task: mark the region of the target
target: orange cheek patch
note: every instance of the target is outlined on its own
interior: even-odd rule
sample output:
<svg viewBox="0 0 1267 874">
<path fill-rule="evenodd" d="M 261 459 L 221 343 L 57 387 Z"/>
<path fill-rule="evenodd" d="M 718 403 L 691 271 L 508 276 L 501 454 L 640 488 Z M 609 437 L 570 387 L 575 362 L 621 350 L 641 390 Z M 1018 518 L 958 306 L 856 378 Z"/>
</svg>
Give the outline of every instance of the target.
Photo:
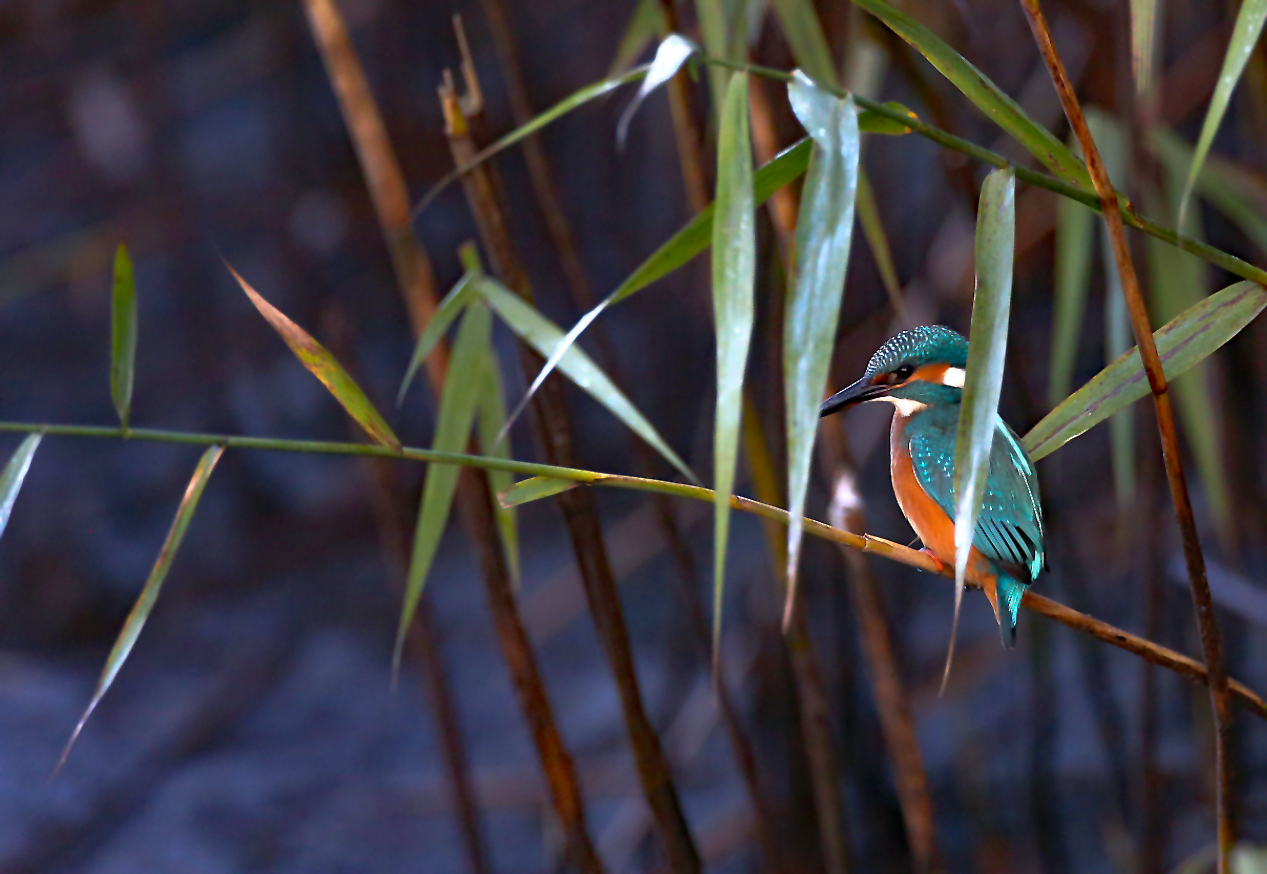
<svg viewBox="0 0 1267 874">
<path fill-rule="evenodd" d="M 946 374 L 949 369 L 949 365 L 942 363 L 935 363 L 922 366 L 914 372 L 908 381 L 913 381 L 918 380 L 935 384 L 944 384 Z"/>
</svg>

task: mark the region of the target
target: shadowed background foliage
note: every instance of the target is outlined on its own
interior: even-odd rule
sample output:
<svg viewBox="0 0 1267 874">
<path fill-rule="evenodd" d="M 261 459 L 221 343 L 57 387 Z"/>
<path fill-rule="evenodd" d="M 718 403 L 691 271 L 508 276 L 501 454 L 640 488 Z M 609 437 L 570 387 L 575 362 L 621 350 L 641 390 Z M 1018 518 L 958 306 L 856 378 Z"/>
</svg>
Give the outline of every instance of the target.
<svg viewBox="0 0 1267 874">
<path fill-rule="evenodd" d="M 46 780 L 158 550 L 199 452 L 195 447 L 45 438 L 0 547 L 0 871 L 548 871 L 560 867 L 564 843 L 485 605 L 472 541 L 454 524 L 443 542 L 424 597 L 478 814 L 482 862 L 461 835 L 427 656 L 408 658 L 397 690 L 388 688 L 402 570 L 389 520 L 413 521 L 422 467 L 393 464 L 384 490 L 363 460 L 229 451 L 220 462 L 145 634 L 56 780 Z M 429 445 L 436 407 L 424 390 L 390 410 L 414 340 L 364 179 L 300 3 L 65 2 L 0 5 L 0 419 L 110 424 L 110 265 L 116 244 L 126 240 L 136 265 L 140 327 L 132 417 L 134 425 L 267 436 L 349 440 L 346 417 L 241 296 L 220 255 L 348 365 L 407 445 Z M 807 539 L 800 582 L 836 760 L 849 871 L 915 869 L 846 574 L 874 574 L 915 719 L 945 871 L 1166 871 L 1212 842 L 1211 717 L 1205 690 L 1035 616 L 1022 618 L 1018 648 L 1004 652 L 983 597 L 967 595 L 955 669 L 944 697 L 936 695 L 952 609 L 952 589 L 893 562 L 862 561 Z M 721 671 L 754 756 L 763 804 L 755 806 L 730 746 L 680 573 L 645 495 L 595 489 L 649 721 L 658 733 L 697 848 L 709 871 L 839 871 L 819 827 L 794 677 L 799 648 L 781 635 L 781 564 L 755 518 L 734 514 Z M 461 60 L 450 17 L 462 15 L 493 136 L 515 127 L 502 64 L 485 13 L 491 5 L 509 14 L 528 96 L 538 111 L 607 74 L 636 4 L 574 1 L 420 3 L 342 0 L 343 11 L 414 198 L 453 167 L 435 87 Z M 1137 403 L 1124 454 L 1137 458 L 1134 498 L 1118 500 L 1108 428 L 1098 428 L 1040 464 L 1052 565 L 1037 591 L 1188 654 L 1201 653 L 1149 409 Z M 608 871 L 667 870 L 641 794 L 614 687 L 559 512 L 545 500 L 521 508 L 523 584 L 518 600 L 562 734 L 580 775 L 592 839 Z M 1204 371 L 1208 434 L 1181 430 L 1231 675 L 1265 688 L 1264 499 L 1264 327 L 1251 323 Z M 589 284 L 603 296 L 692 215 L 665 92 L 649 97 L 618 150 L 614 130 L 632 87 L 562 119 L 541 136 Z M 984 169 L 917 136 L 864 138 L 863 160 L 887 234 L 909 321 L 968 329 L 976 200 Z M 714 355 L 707 268 L 702 258 L 602 318 L 630 398 L 698 473 L 710 470 Z M 1013 318 L 1001 410 L 1021 434 L 1048 410 L 1057 196 L 1018 186 Z M 1026 155 L 907 46 L 846 4 L 819 3 L 824 29 L 843 70 L 869 70 L 873 98 L 900 101 L 925 120 L 1023 162 Z M 910 1 L 902 7 L 958 50 L 1063 140 L 1068 129 L 1018 3 Z M 1239 4 L 1168 0 L 1159 30 L 1156 120 L 1194 143 Z M 1127 2 L 1049 2 L 1054 36 L 1083 103 L 1136 126 Z M 777 230 L 761 209 L 751 399 L 771 457 L 783 464 L 782 268 Z M 510 225 L 543 312 L 565 327 L 579 318 L 520 151 L 499 158 Z M 878 344 L 900 326 L 870 248 L 856 235 L 830 386 L 853 382 Z M 890 494 L 885 410 L 859 409 L 845 420 L 867 531 L 904 543 L 912 537 Z M 1251 179 L 1242 188 L 1261 213 L 1267 112 L 1267 58 L 1256 48 L 1213 149 Z M 1233 750 L 1239 836 L 1267 842 L 1267 737 L 1255 717 L 1240 715 Z M 462 274 L 457 247 L 478 233 L 459 186 L 451 186 L 414 224 L 444 291 Z M 606 411 L 569 387 L 580 468 L 638 473 L 626 430 Z M 1077 387 L 1118 352 L 1098 253 L 1071 381 Z M 1174 210 L 1148 198 L 1165 176 L 1142 136 L 1126 146 L 1127 191 L 1145 212 L 1173 225 Z M 1254 263 L 1265 259 L 1253 227 L 1196 202 L 1209 241 Z M 706 601 L 713 543 L 706 504 L 680 503 L 677 516 Z M 780 148 L 802 136 L 778 82 L 751 81 Z M 772 13 L 753 31 L 752 59 L 784 70 L 795 62 Z M 525 389 L 509 331 L 494 330 L 512 404 Z M 806 512 L 827 519 L 829 488 L 815 466 Z M 1178 308 L 1142 266 L 1157 325 Z M 511 433 L 516 458 L 538 458 L 526 420 Z M 701 81 L 693 119 L 707 130 L 714 115 Z M 1211 268 L 1197 277 L 1201 296 L 1233 281 Z M 758 494 L 747 461 L 739 463 L 737 493 Z M 683 3 L 680 29 L 698 37 L 693 4 Z"/>
</svg>

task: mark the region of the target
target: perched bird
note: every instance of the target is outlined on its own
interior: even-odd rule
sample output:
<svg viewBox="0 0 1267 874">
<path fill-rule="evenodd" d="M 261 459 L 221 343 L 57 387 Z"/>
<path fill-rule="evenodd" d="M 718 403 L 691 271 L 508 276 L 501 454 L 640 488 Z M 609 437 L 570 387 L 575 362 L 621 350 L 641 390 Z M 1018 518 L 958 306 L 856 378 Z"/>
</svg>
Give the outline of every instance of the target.
<svg viewBox="0 0 1267 874">
<path fill-rule="evenodd" d="M 924 326 L 896 334 L 874 354 L 862 378 L 823 402 L 819 416 L 826 416 L 864 401 L 887 401 L 897 408 L 891 427 L 891 478 L 897 502 L 929 554 L 944 564 L 955 564 L 953 480 L 957 434 L 969 344 L 960 334 L 941 326 Z M 1035 470 L 1017 435 L 1001 418 L 997 418 L 983 503 L 974 531 L 967 576 L 980 581 L 995 611 L 1005 646 L 1014 644 L 1019 607 L 1025 589 L 1044 567 L 1044 527 Z"/>
</svg>

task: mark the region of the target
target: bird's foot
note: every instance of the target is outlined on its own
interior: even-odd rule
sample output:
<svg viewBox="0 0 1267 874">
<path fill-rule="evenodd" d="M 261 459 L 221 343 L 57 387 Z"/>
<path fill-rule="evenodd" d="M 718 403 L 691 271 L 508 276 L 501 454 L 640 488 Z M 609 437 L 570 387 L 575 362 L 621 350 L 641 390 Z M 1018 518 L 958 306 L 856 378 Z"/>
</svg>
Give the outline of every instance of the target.
<svg viewBox="0 0 1267 874">
<path fill-rule="evenodd" d="M 926 547 L 919 550 L 920 553 L 925 555 L 932 559 L 936 564 L 936 568 L 929 572 L 937 574 L 941 574 L 944 570 L 946 566 L 944 562 L 930 549 Z"/>
</svg>

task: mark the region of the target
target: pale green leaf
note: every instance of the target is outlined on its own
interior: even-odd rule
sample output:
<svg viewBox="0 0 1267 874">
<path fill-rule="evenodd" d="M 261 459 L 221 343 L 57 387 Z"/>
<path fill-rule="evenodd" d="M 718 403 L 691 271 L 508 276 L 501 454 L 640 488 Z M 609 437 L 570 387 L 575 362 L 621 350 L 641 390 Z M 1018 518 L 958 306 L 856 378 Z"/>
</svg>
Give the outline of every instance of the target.
<svg viewBox="0 0 1267 874">
<path fill-rule="evenodd" d="M 719 130 L 716 211 L 712 239 L 712 291 L 717 340 L 717 394 L 714 441 L 715 535 L 714 566 L 714 654 L 719 643 L 730 516 L 730 498 L 733 488 L 740 433 L 744 378 L 755 315 L 755 201 L 750 129 L 747 73 L 734 74 L 727 89 Z"/>
<path fill-rule="evenodd" d="M 147 580 L 107 658 L 105 665 L 89 704 L 76 726 L 58 764 L 59 769 L 88 719 L 110 687 L 133 648 L 154 606 L 212 472 L 223 452 L 223 446 L 212 446 L 204 452 L 187 487 L 170 530 Z"/>
<path fill-rule="evenodd" d="M 419 369 L 469 302 L 475 298 L 475 290 L 472 282 L 473 274 L 467 271 L 442 300 L 425 327 L 417 342 L 406 372 L 398 391 L 397 406 L 401 405 L 408 390 Z"/>
<path fill-rule="evenodd" d="M 42 439 L 43 434 L 35 433 L 25 438 L 0 474 L 0 537 L 7 527 L 16 499 L 31 465 L 34 454 Z"/>
<path fill-rule="evenodd" d="M 812 0 L 773 0 L 772 5 L 796 63 L 812 80 L 833 87 L 837 86 L 838 80 L 827 40 Z"/>
<path fill-rule="evenodd" d="M 1172 380 L 1217 350 L 1253 320 L 1267 305 L 1267 291 L 1253 282 L 1242 281 L 1209 296 L 1154 333 L 1155 342 L 1167 379 Z M 1036 462 L 1131 403 L 1151 393 L 1136 349 L 1132 349 L 1098 374 L 1040 421 L 1021 441 Z"/>
<path fill-rule="evenodd" d="M 714 204 L 709 204 L 684 227 L 649 256 L 620 286 L 580 319 L 550 353 L 520 407 L 524 406 L 580 336 L 603 311 L 684 266 L 709 246 L 713 232 Z M 754 177 L 754 191 L 757 205 L 763 204 L 778 190 L 799 178 L 807 170 L 812 141 L 806 138 L 790 146 L 757 171 Z M 870 112 L 859 112 L 858 125 L 861 132 L 900 135 L 910 131 L 887 118 Z M 916 117 L 900 104 L 887 105 Z"/>
<path fill-rule="evenodd" d="M 1155 43 L 1160 0 L 1130 0 L 1131 35 L 1132 43 L 1132 69 L 1138 95 L 1144 95 L 1150 90 L 1155 70 Z"/>
<path fill-rule="evenodd" d="M 509 441 L 498 438 L 506 422 L 506 410 L 505 393 L 495 354 L 490 344 L 485 356 L 484 367 L 485 375 L 480 394 L 477 426 L 480 449 L 485 455 L 508 460 L 511 456 Z M 521 578 L 521 572 L 517 512 L 512 508 L 502 506 L 498 501 L 498 496 L 513 486 L 513 476 L 509 470 L 489 470 L 487 476 L 493 500 L 498 527 L 513 585 L 518 588 Z"/>
<path fill-rule="evenodd" d="M 487 359 L 490 342 L 492 318 L 488 308 L 479 303 L 468 304 L 453 347 L 447 378 L 441 394 L 431 449 L 438 452 L 460 453 L 465 451 L 469 441 L 482 389 L 487 379 Z M 449 516 L 460 470 L 457 465 L 429 464 L 426 471 L 393 658 L 393 672 L 398 671 L 406 635 L 413 618 Z"/>
<path fill-rule="evenodd" d="M 1015 240 L 1015 175 L 1010 169 L 990 172 L 982 186 L 978 210 L 975 258 L 977 285 L 974 295 L 969 340 L 969 351 L 956 442 L 953 487 L 955 498 L 955 566 L 956 584 L 955 617 L 945 674 L 949 675 L 965 576 L 975 528 L 983 500 L 998 417 L 998 406 L 1004 372 L 1012 287 Z"/>
<path fill-rule="evenodd" d="M 571 345 L 558 361 L 558 367 L 571 381 L 588 393 L 667 460 L 693 483 L 697 481 L 690 469 L 663 439 L 652 425 L 591 358 L 578 347 Z M 565 337 L 564 332 L 518 296 L 488 276 L 481 276 L 476 282 L 478 292 L 512 330 L 544 357 L 550 356 Z"/>
<path fill-rule="evenodd" d="M 111 393 L 114 405 L 124 430 L 129 426 L 134 379 L 138 324 L 136 291 L 133 264 L 126 246 L 120 243 L 116 251 L 114 262 L 112 298 Z"/>
<path fill-rule="evenodd" d="M 608 73 L 609 78 L 617 75 L 634 63 L 647 47 L 665 28 L 666 24 L 662 6 L 660 0 L 638 0 L 623 33 Z"/>
<path fill-rule="evenodd" d="M 1031 119 L 1018 104 L 1009 97 L 979 70 L 923 25 L 883 0 L 852 0 L 856 4 L 875 16 L 918 51 L 988 117 L 1013 137 L 1058 177 L 1086 191 L 1092 191 L 1093 187 L 1084 164 L 1052 133 Z"/>
<path fill-rule="evenodd" d="M 650 93 L 673 78 L 690 57 L 698 50 L 694 43 L 679 34 L 670 34 L 660 43 L 655 57 L 638 91 L 619 119 L 617 127 L 617 144 L 623 148 L 626 138 L 629 125 L 641 104 Z"/>
<path fill-rule="evenodd" d="M 1194 184 L 1229 104 L 1232 93 L 1241 76 L 1262 31 L 1267 15 L 1267 0 L 1244 0 L 1240 8 L 1218 80 L 1205 117 L 1179 205 L 1177 224 L 1181 231 Z"/>
<path fill-rule="evenodd" d="M 1242 230 L 1263 252 L 1267 253 L 1267 180 L 1242 165 L 1210 154 L 1202 164 L 1195 186 L 1196 191 Z M 1158 129 L 1151 132 L 1150 145 L 1165 167 L 1168 174 L 1187 173 L 1192 161 L 1192 148 L 1170 130 Z"/>
<path fill-rule="evenodd" d="M 1078 344 L 1084 330 L 1083 319 L 1091 269 L 1096 213 L 1089 208 L 1071 198 L 1059 198 L 1057 205 L 1057 225 L 1055 235 L 1055 265 L 1052 338 L 1048 389 L 1049 403 L 1054 406 L 1067 396 L 1071 387 Z"/>
<path fill-rule="evenodd" d="M 898 318 L 906 327 L 911 327 L 902 294 L 901 287 L 888 237 L 882 219 L 872 186 L 861 162 L 858 168 L 858 177 L 856 197 L 856 209 L 858 220 L 887 294 Z"/>
<path fill-rule="evenodd" d="M 580 483 L 543 476 L 538 476 L 517 482 L 510 488 L 499 494 L 499 501 L 503 507 L 512 508 L 533 501 L 553 496 L 576 487 Z"/>
<path fill-rule="evenodd" d="M 428 190 L 414 208 L 411 215 L 415 218 L 425 210 L 443 190 L 458 179 L 466 172 L 539 131 L 560 118 L 624 85 L 641 80 L 647 73 L 650 65 L 642 65 L 629 71 L 587 86 L 583 87 L 483 149 L 466 164 L 447 173 Z"/>
<path fill-rule="evenodd" d="M 362 390 L 328 350 L 267 301 L 230 266 L 226 265 L 252 303 L 282 338 L 303 365 L 321 381 L 350 415 L 376 442 L 397 450 L 401 449 L 401 443 Z"/>
<path fill-rule="evenodd" d="M 788 88 L 790 104 L 814 143 L 797 222 L 794 281 L 786 298 L 783 341 L 788 459 L 788 506 L 790 517 L 787 560 L 788 610 L 793 603 L 803 528 L 802 523 L 821 403 L 824 396 L 842 301 L 854 219 L 854 203 L 859 177 L 860 136 L 852 97 L 841 99 L 820 89 L 800 72 Z"/>
</svg>

